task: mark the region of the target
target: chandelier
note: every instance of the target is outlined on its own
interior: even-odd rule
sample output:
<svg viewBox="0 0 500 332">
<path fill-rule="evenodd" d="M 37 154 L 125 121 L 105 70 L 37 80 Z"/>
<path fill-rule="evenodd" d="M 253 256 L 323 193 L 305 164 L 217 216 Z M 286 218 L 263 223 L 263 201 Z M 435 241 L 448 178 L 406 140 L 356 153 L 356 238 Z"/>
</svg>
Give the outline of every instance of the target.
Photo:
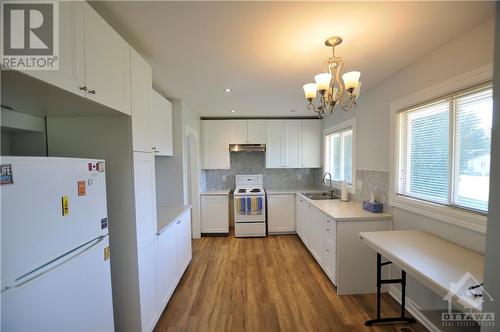
<svg viewBox="0 0 500 332">
<path fill-rule="evenodd" d="M 340 77 L 344 64 L 342 58 L 335 55 L 335 47 L 342 42 L 342 37 L 334 36 L 329 38 L 325 41 L 325 45 L 332 48 L 332 56 L 325 62 L 326 72 L 318 74 L 314 78 L 316 83 L 310 83 L 303 86 L 305 97 L 308 102 L 307 109 L 316 112 L 320 116 L 324 116 L 327 110 L 332 114 L 336 106 L 339 106 L 343 111 L 348 112 L 354 109 L 356 105 L 356 101 L 360 92 L 361 82 L 359 82 L 360 75 L 360 71 L 354 71 L 348 72 L 342 75 L 343 83 L 341 82 Z M 317 107 L 313 102 L 317 95 L 318 91 L 320 95 L 320 103 Z"/>
</svg>

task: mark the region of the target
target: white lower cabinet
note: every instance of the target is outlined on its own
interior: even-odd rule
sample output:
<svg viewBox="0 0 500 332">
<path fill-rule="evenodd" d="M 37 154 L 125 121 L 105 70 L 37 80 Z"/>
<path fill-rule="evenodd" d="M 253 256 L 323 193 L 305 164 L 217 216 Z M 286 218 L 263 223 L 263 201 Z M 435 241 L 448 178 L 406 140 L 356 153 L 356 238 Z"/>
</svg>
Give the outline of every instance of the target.
<svg viewBox="0 0 500 332">
<path fill-rule="evenodd" d="M 359 233 L 367 231 L 384 231 L 390 229 L 390 220 L 364 220 L 342 221 L 338 222 L 315 207 L 299 194 L 296 198 L 297 232 L 302 241 L 330 279 L 337 288 L 337 295 L 376 293 L 376 253 L 359 239 Z M 385 271 L 383 277 L 387 277 Z"/>
<path fill-rule="evenodd" d="M 181 278 L 192 258 L 191 233 L 191 214 L 189 209 L 159 233 L 157 237 L 158 241 L 158 253 L 157 257 L 158 261 L 158 270 L 156 283 L 157 287 L 157 296 L 156 311 L 158 318 L 165 308 Z"/>
<path fill-rule="evenodd" d="M 202 195 L 200 200 L 201 210 L 201 233 L 229 233 L 229 206 L 228 195 Z"/>
<path fill-rule="evenodd" d="M 155 236 L 152 236 L 147 242 L 139 246 L 138 261 L 139 269 L 139 283 L 140 301 L 141 323 L 142 331 L 152 331 L 154 328 L 159 316 L 157 309 L 157 263 L 157 240 Z"/>
<path fill-rule="evenodd" d="M 294 208 L 295 200 L 295 194 L 267 194 L 267 211 L 268 233 L 289 233 L 296 232 L 296 213 Z"/>
</svg>

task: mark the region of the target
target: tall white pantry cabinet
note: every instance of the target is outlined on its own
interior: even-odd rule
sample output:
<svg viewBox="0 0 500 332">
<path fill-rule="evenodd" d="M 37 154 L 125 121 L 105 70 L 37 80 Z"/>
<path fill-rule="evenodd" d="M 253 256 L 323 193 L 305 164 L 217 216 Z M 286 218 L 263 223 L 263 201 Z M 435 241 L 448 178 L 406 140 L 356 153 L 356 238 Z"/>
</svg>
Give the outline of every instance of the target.
<svg viewBox="0 0 500 332">
<path fill-rule="evenodd" d="M 167 156 L 172 154 L 172 117 L 170 103 L 152 90 L 152 68 L 144 58 L 137 52 L 85 1 L 61 1 L 59 5 L 60 13 L 60 71 L 26 71 L 21 74 L 15 71 L 6 79 L 8 84 L 15 84 L 20 77 L 22 83 L 30 84 L 31 91 L 47 91 L 54 96 L 53 105 L 78 105 L 85 111 L 77 115 L 70 110 L 62 116 L 46 115 L 47 148 L 50 157 L 100 158 L 106 161 L 106 173 L 114 318 L 116 331 L 152 331 L 166 303 L 159 305 L 166 297 L 159 298 L 159 286 L 163 281 L 159 279 L 159 256 L 157 220 L 155 165 L 155 155 Z M 175 287 L 191 258 L 190 212 L 186 211 L 176 227 L 170 229 L 176 234 L 177 249 L 174 257 L 170 256 L 166 264 L 175 268 L 177 273 L 175 281 L 170 288 Z M 12 94 L 11 101 L 17 103 L 28 97 L 37 105 L 44 105 L 46 96 L 34 92 L 20 96 Z M 153 110 L 153 94 L 157 102 Z M 177 269 L 177 263 L 183 266 Z"/>
</svg>

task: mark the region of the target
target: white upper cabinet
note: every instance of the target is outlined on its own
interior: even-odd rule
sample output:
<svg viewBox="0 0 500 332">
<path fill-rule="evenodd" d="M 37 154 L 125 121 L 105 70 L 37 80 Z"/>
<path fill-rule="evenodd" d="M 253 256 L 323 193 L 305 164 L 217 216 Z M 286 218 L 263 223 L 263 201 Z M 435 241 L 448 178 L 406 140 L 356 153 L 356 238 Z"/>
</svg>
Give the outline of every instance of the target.
<svg viewBox="0 0 500 332">
<path fill-rule="evenodd" d="M 248 144 L 248 136 L 247 138 L 248 131 L 247 120 L 230 120 L 228 121 L 229 125 L 229 144 Z"/>
<path fill-rule="evenodd" d="M 301 144 L 302 140 L 302 128 L 301 121 L 293 120 L 284 120 L 284 140 L 282 145 L 286 150 L 286 162 L 285 164 L 287 168 L 302 168 L 302 148 Z"/>
<path fill-rule="evenodd" d="M 266 168 L 312 168 L 321 167 L 321 124 L 320 120 L 266 120 Z"/>
<path fill-rule="evenodd" d="M 60 88 L 81 96 L 85 97 L 85 71 L 84 46 L 85 42 L 84 37 L 84 2 L 78 1 L 60 1 L 59 6 L 59 70 L 39 70 L 23 71 L 27 74 Z"/>
<path fill-rule="evenodd" d="M 157 92 L 151 89 L 152 97 L 152 102 L 151 133 L 151 139 L 152 149 L 155 155 L 164 156 L 173 156 L 173 139 L 172 116 L 172 104 L 165 98 Z"/>
<path fill-rule="evenodd" d="M 265 120 L 229 120 L 229 144 L 266 144 L 265 133 Z"/>
<path fill-rule="evenodd" d="M 230 169 L 229 139 L 229 128 L 227 120 L 202 120 L 203 144 L 203 169 Z"/>
<path fill-rule="evenodd" d="M 92 100 L 126 114 L 130 115 L 130 58 L 129 45 L 86 3 L 84 16 L 85 24 L 85 71 L 86 79 L 87 97 Z"/>
<path fill-rule="evenodd" d="M 143 152 L 151 152 L 151 131 L 152 103 L 151 99 L 152 81 L 152 70 L 150 65 L 132 48 L 130 48 L 130 62 L 131 84 L 132 137 L 133 150 Z"/>
<path fill-rule="evenodd" d="M 282 120 L 265 120 L 266 130 L 266 168 L 282 168 L 286 167 L 286 149 L 282 148 L 284 141 L 284 124 Z"/>
<path fill-rule="evenodd" d="M 321 120 L 302 120 L 302 167 L 307 168 L 319 168 L 322 166 L 321 159 L 321 143 L 322 139 L 321 130 Z"/>
<path fill-rule="evenodd" d="M 265 120 L 248 120 L 247 123 L 247 139 L 249 144 L 265 144 L 266 142 L 266 137 Z"/>
</svg>

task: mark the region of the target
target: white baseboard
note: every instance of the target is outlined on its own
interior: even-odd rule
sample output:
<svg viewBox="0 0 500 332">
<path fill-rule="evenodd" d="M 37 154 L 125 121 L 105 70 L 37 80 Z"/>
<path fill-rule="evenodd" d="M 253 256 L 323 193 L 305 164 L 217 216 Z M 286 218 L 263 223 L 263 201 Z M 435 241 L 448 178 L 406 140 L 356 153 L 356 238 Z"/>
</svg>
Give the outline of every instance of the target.
<svg viewBox="0 0 500 332">
<path fill-rule="evenodd" d="M 421 313 L 421 309 L 413 300 L 406 296 L 406 301 L 405 305 L 406 309 L 414 318 L 431 332 L 441 332 L 441 330 L 437 327 L 426 317 Z M 389 294 L 399 303 L 401 303 L 401 293 L 399 289 L 392 285 L 389 288 Z"/>
</svg>

